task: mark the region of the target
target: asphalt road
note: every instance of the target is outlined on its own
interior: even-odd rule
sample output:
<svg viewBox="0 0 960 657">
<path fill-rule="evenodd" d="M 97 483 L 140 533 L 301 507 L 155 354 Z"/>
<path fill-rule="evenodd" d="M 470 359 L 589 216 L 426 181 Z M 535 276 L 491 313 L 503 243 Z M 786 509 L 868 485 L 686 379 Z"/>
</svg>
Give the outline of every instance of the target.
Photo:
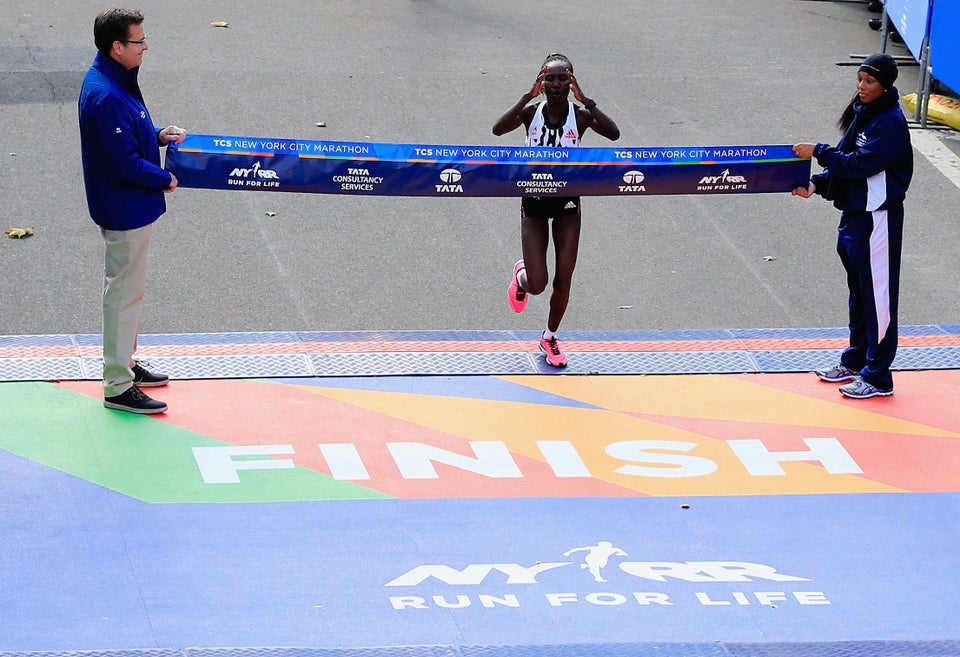
<svg viewBox="0 0 960 657">
<path fill-rule="evenodd" d="M 497 0 L 349 0 L 314 2 L 143 0 L 149 46 L 139 80 L 155 121 L 205 134 L 410 143 L 519 144 L 521 132 L 494 138 L 492 123 L 529 88 L 546 53 L 560 51 L 572 58 L 583 89 L 619 123 L 622 146 L 764 144 L 838 140 L 835 120 L 854 90 L 853 55 L 878 51 L 881 37 L 867 27 L 866 3 L 807 0 L 643 0 L 594 3 Z M 430 199 L 308 195 L 180 189 L 168 198 L 168 212 L 157 225 L 142 331 L 146 333 L 297 330 L 538 329 L 546 322 L 546 297 L 534 299 L 521 317 L 508 310 L 504 291 L 519 250 L 518 199 Z M 826 201 L 767 194 L 717 197 L 586 198 L 581 253 L 570 307 L 562 329 L 605 330 L 844 326 L 847 294 L 834 246 L 838 214 Z M 79 160 L 76 100 L 82 78 L 94 55 L 92 22 L 103 3 L 80 0 L 3 0 L 0 47 L 0 228 L 32 227 L 36 235 L 24 240 L 0 239 L 0 334 L 99 333 L 102 239 L 86 212 Z M 917 151 L 915 180 L 908 196 L 900 322 L 904 324 L 960 324 L 959 187 Z M 901 68 L 902 92 L 915 91 L 918 67 Z M 936 131 L 933 139 L 957 152 L 956 132 Z M 586 145 L 611 145 L 590 134 Z M 908 54 L 894 43 L 891 54 Z"/>
</svg>

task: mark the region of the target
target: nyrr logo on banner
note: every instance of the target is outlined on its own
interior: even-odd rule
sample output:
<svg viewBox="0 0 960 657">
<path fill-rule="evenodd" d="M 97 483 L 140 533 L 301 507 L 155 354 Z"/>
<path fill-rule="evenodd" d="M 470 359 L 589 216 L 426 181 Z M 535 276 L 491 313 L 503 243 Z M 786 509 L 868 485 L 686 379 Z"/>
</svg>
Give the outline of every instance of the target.
<svg viewBox="0 0 960 657">
<path fill-rule="evenodd" d="M 228 185 L 259 188 L 280 187 L 279 176 L 275 170 L 262 168 L 261 162 L 257 162 L 248 168 L 237 167 L 230 172 L 228 180 Z"/>
<path fill-rule="evenodd" d="M 741 175 L 732 175 L 729 169 L 725 169 L 719 176 L 703 176 L 698 183 L 696 191 L 743 191 L 747 189 L 748 182 L 746 177 Z"/>
<path fill-rule="evenodd" d="M 595 606 L 652 605 L 668 607 L 690 605 L 726 607 L 761 605 L 775 607 L 782 604 L 803 605 L 831 605 L 823 591 L 772 591 L 770 582 L 778 582 L 783 589 L 786 583 L 812 581 L 808 578 L 779 572 L 774 566 L 746 561 L 630 561 L 627 552 L 610 541 L 599 541 L 595 544 L 571 548 L 562 553 L 563 557 L 582 556 L 582 561 L 536 561 L 530 566 L 517 563 L 493 563 L 471 564 L 458 568 L 443 564 L 420 565 L 387 582 L 386 587 L 425 587 L 435 592 L 438 583 L 468 591 L 434 595 L 394 595 L 389 598 L 392 609 L 466 608 L 475 604 L 485 607 L 521 607 L 525 601 L 557 608 L 584 603 Z M 695 591 L 686 586 L 675 586 L 675 590 L 642 591 L 631 590 L 639 581 L 667 584 L 684 582 L 704 585 L 734 585 Z M 476 587 L 511 587 L 523 584 L 524 593 L 476 592 Z M 621 591 L 576 591 L 591 583 L 615 584 Z M 566 587 L 564 592 L 536 590 L 548 582 Z M 753 591 L 747 585 L 758 582 L 763 590 Z M 573 572 L 584 574 L 575 576 L 579 583 L 569 581 Z"/>
</svg>

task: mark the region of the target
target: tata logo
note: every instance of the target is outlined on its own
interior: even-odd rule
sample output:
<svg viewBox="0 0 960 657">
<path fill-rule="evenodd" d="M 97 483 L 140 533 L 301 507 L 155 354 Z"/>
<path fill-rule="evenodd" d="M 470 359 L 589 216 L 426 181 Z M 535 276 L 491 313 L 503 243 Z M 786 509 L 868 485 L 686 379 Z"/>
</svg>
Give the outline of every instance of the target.
<svg viewBox="0 0 960 657">
<path fill-rule="evenodd" d="M 440 172 L 439 177 L 443 184 L 434 185 L 438 193 L 463 193 L 463 187 L 459 183 L 462 177 L 462 173 L 458 170 L 453 168 L 446 168 Z"/>
<path fill-rule="evenodd" d="M 625 184 L 617 187 L 621 193 L 642 192 L 646 191 L 645 187 L 641 184 L 645 177 L 641 171 L 631 170 L 623 174 L 622 179 Z"/>
</svg>

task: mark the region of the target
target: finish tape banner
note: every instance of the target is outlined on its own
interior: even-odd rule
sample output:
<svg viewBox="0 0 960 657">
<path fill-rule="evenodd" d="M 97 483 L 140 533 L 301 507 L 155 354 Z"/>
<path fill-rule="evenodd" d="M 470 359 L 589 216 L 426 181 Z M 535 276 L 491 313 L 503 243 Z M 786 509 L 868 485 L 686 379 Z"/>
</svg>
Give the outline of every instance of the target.
<svg viewBox="0 0 960 657">
<path fill-rule="evenodd" d="M 788 192 L 799 186 L 806 186 L 810 175 L 810 160 L 796 157 L 790 145 L 670 147 L 576 148 L 402 144 L 298 140 L 227 136 L 189 135 L 180 146 L 168 146 L 164 167 L 177 176 L 179 187 L 330 194 L 402 196 L 467 196 L 471 197 L 582 196 L 756 193 Z"/>
</svg>

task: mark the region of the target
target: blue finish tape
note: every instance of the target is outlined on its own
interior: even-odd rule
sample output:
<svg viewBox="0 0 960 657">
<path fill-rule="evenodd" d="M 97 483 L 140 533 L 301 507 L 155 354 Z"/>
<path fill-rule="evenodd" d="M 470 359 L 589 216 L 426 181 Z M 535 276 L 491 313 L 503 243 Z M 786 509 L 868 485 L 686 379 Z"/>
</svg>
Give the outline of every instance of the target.
<svg viewBox="0 0 960 657">
<path fill-rule="evenodd" d="M 180 146 L 168 146 L 165 167 L 177 176 L 179 186 L 191 188 L 394 196 L 418 196 L 519 197 L 761 193 L 788 192 L 798 186 L 806 186 L 810 175 L 810 160 L 796 157 L 789 145 L 591 148 L 565 149 L 540 147 L 478 146 L 317 141 L 229 136 L 189 135 Z"/>
</svg>

